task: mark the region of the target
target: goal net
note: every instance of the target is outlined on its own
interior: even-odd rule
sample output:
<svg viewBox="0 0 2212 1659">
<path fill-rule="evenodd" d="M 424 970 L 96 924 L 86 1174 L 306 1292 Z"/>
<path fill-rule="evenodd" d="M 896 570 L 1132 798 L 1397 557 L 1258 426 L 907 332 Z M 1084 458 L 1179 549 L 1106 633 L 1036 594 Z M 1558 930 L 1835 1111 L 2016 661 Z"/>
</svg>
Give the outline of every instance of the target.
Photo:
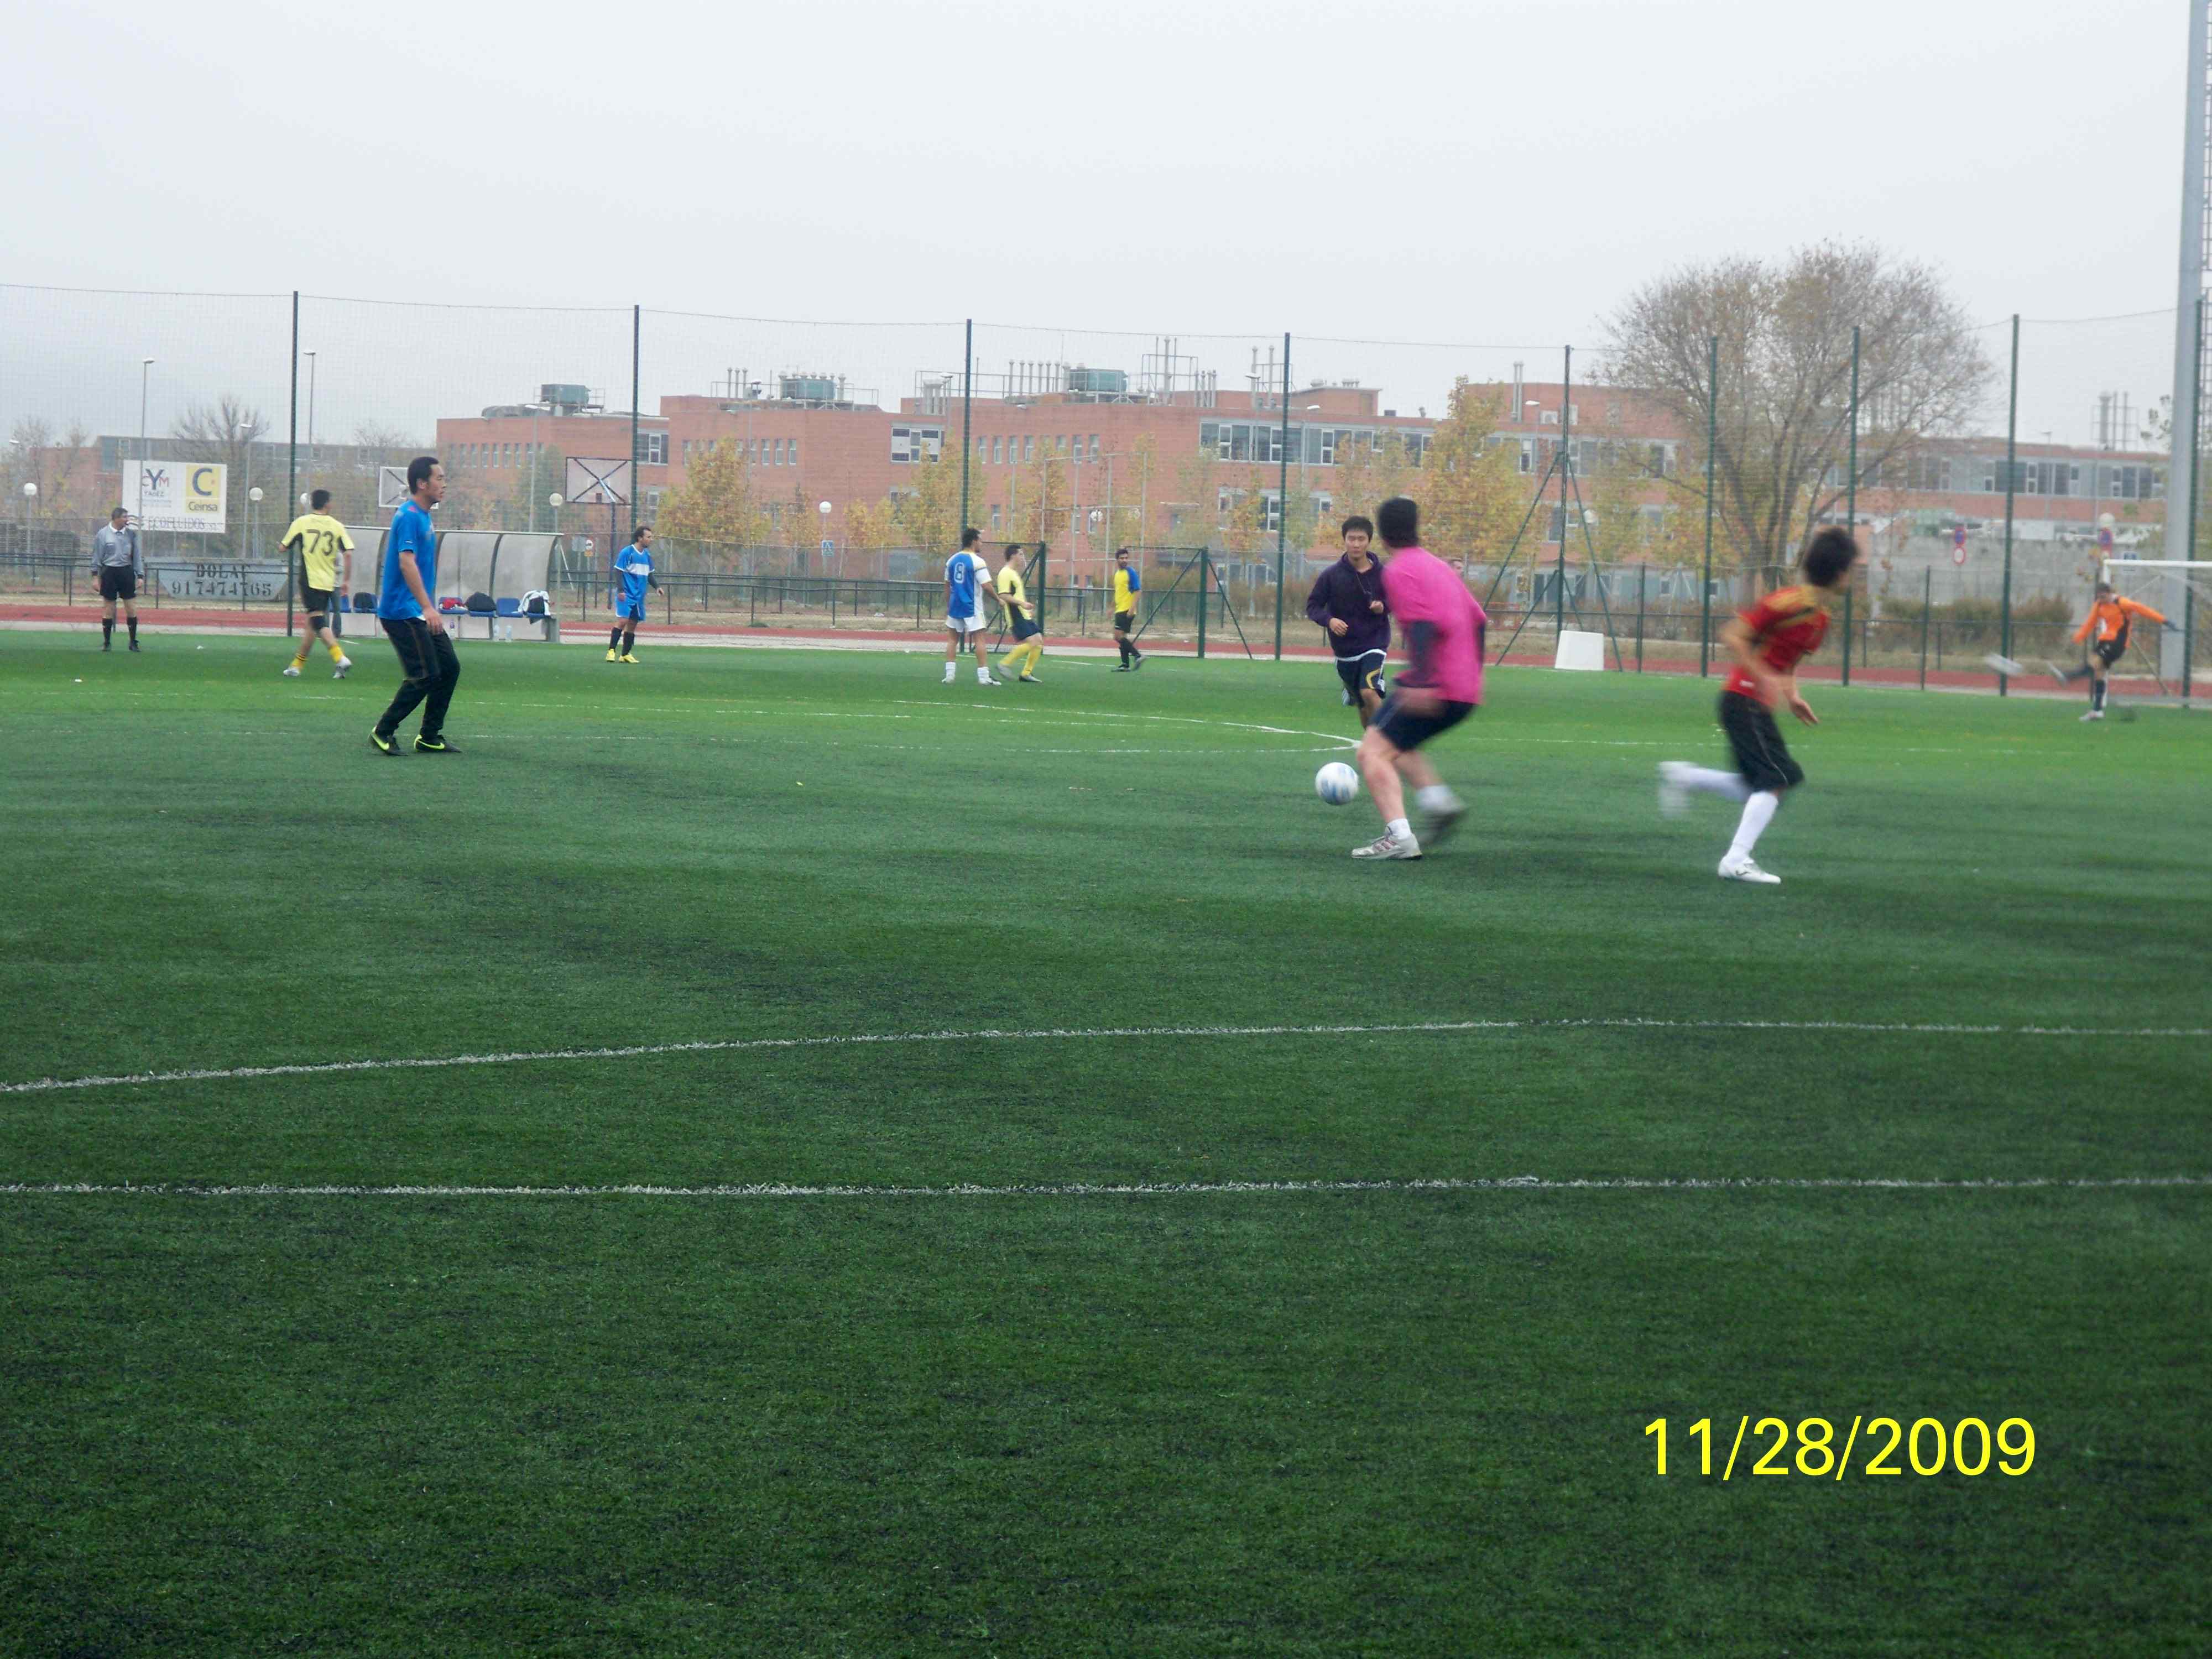
<svg viewBox="0 0 2212 1659">
<path fill-rule="evenodd" d="M 2212 620 L 2212 561 L 2107 559 L 2101 565 L 2101 579 L 2111 586 L 2116 597 L 2134 601 L 2161 614 L 2163 623 L 2139 623 L 2130 629 L 2129 658 L 2140 674 L 2156 679 L 2160 695 L 2142 701 L 2192 703 L 2191 693 L 2212 653 L 2205 637 Z"/>
</svg>

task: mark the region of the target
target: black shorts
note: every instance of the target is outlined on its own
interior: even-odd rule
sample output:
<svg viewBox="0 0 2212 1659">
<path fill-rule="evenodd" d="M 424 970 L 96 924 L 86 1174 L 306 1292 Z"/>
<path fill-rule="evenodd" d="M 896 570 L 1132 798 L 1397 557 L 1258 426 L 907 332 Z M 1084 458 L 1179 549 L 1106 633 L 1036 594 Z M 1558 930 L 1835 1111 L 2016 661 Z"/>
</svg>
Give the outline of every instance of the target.
<svg viewBox="0 0 2212 1659">
<path fill-rule="evenodd" d="M 1118 633 L 1128 634 L 1133 632 L 1136 625 L 1136 613 L 1133 611 L 1114 612 L 1114 630 Z"/>
<path fill-rule="evenodd" d="M 2093 653 L 2101 665 L 2110 670 L 2124 656 L 2128 643 L 2127 635 L 2124 633 L 2108 641 L 2097 641 L 2092 647 Z"/>
<path fill-rule="evenodd" d="M 321 617 L 330 611 L 333 591 L 307 586 L 302 588 L 302 603 L 306 613 L 311 617 Z"/>
<path fill-rule="evenodd" d="M 1017 617 L 1013 621 L 1012 630 L 1016 641 L 1023 641 L 1042 635 L 1044 631 L 1040 623 L 1030 618 Z"/>
<path fill-rule="evenodd" d="M 137 576 L 136 571 L 127 567 L 102 566 L 98 572 L 99 594 L 103 600 L 112 602 L 117 599 L 135 600 L 137 595 Z"/>
<path fill-rule="evenodd" d="M 1729 743 L 1738 770 L 1754 792 L 1774 792 L 1802 784 L 1805 774 L 1789 752 L 1771 710 L 1755 698 L 1725 690 L 1719 698 L 1718 720 Z"/>
<path fill-rule="evenodd" d="M 1335 666 L 1348 699 L 1356 702 L 1363 690 L 1371 691 L 1379 696 L 1387 696 L 1385 676 L 1388 653 L 1377 649 L 1351 659 L 1335 658 Z"/>
<path fill-rule="evenodd" d="M 1404 708 L 1395 695 L 1378 711 L 1371 726 L 1401 751 L 1416 750 L 1429 739 L 1458 725 L 1478 706 L 1473 702 L 1445 701 L 1433 713 L 1414 713 Z"/>
</svg>

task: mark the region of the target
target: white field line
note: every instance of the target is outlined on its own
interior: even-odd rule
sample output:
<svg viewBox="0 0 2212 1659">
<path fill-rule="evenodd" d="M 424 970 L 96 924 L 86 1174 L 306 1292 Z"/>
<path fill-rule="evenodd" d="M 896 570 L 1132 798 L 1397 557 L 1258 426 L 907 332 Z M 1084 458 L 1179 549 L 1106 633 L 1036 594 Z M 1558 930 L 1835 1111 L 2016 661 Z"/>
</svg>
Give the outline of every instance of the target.
<svg viewBox="0 0 2212 1659">
<path fill-rule="evenodd" d="M 0 1196 L 272 1197 L 441 1198 L 970 1199 L 1277 1195 L 1502 1192 L 1940 1191 L 1944 1192 L 2212 1188 L 2212 1175 L 2089 1177 L 1960 1178 L 1820 1177 L 1685 1177 L 1551 1179 L 1528 1175 L 1500 1178 L 1177 1182 L 896 1185 L 763 1183 L 690 1186 L 635 1184 L 528 1186 L 523 1185 L 406 1184 L 375 1185 L 254 1183 L 230 1184 L 52 1182 L 0 1184 Z"/>
<path fill-rule="evenodd" d="M 696 1041 L 637 1045 L 187 1069 L 0 1083 L 0 1097 L 188 1082 L 630 1059 L 673 1054 L 781 1051 L 943 1043 L 1159 1039 L 1199 1039 L 1534 1033 L 1601 1030 L 1702 1033 L 1771 1032 L 2136 1040 L 2212 1040 L 2212 1028 L 2099 1028 L 1933 1023 L 1690 1019 L 1618 1018 L 1431 1022 L 1402 1024 L 981 1030 Z"/>
</svg>

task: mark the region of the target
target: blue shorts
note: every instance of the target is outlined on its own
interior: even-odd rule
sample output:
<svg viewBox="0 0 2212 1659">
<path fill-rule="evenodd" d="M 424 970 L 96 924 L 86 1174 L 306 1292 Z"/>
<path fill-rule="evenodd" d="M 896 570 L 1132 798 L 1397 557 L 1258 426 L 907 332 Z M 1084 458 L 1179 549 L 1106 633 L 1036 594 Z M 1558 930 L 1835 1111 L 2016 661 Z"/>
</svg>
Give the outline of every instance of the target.
<svg viewBox="0 0 2212 1659">
<path fill-rule="evenodd" d="M 619 619 L 640 621 L 646 621 L 646 604 L 642 599 L 635 599 L 623 598 L 617 599 L 613 614 Z"/>
<path fill-rule="evenodd" d="M 1017 617 L 1012 623 L 1012 634 L 1017 641 L 1023 641 L 1039 635 L 1044 631 L 1039 623 L 1027 617 Z"/>
</svg>

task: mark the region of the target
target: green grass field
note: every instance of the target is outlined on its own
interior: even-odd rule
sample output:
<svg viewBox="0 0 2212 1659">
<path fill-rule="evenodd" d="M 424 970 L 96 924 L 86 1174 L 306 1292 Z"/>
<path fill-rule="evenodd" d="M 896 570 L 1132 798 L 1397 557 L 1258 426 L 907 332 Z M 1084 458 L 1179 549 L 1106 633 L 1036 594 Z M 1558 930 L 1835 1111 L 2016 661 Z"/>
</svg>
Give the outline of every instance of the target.
<svg viewBox="0 0 2212 1659">
<path fill-rule="evenodd" d="M 282 681 L 272 643 L 155 635 L 135 658 L 77 635 L 0 635 L 7 1084 L 207 1070 L 233 1074 L 0 1091 L 0 1652 L 30 1655 L 2202 1655 L 2212 1622 L 2212 1015 L 2206 1010 L 2212 723 L 2169 712 L 2084 727 L 2074 702 L 1817 688 L 1804 790 L 1760 845 L 1778 890 L 1717 881 L 1732 808 L 1661 823 L 1650 787 L 1658 758 L 1721 759 L 1709 684 L 1500 672 L 1486 708 L 1436 750 L 1477 809 L 1460 839 L 1419 865 L 1352 866 L 1373 811 L 1318 803 L 1309 779 L 1350 729 L 1326 665 L 1046 661 L 1041 686 L 943 689 L 928 655 L 653 648 L 631 669 L 583 650 L 468 645 L 448 759 L 377 757 L 364 736 L 397 678 L 387 647 L 363 641 L 352 679 Z M 1868 1474 L 1875 1417 L 2033 1425 L 2027 1473 Z M 1817 1416 L 1857 1447 L 1839 1480 L 1796 1425 Z M 493 1055 L 499 1062 L 247 1075 L 253 1068 Z"/>
</svg>

